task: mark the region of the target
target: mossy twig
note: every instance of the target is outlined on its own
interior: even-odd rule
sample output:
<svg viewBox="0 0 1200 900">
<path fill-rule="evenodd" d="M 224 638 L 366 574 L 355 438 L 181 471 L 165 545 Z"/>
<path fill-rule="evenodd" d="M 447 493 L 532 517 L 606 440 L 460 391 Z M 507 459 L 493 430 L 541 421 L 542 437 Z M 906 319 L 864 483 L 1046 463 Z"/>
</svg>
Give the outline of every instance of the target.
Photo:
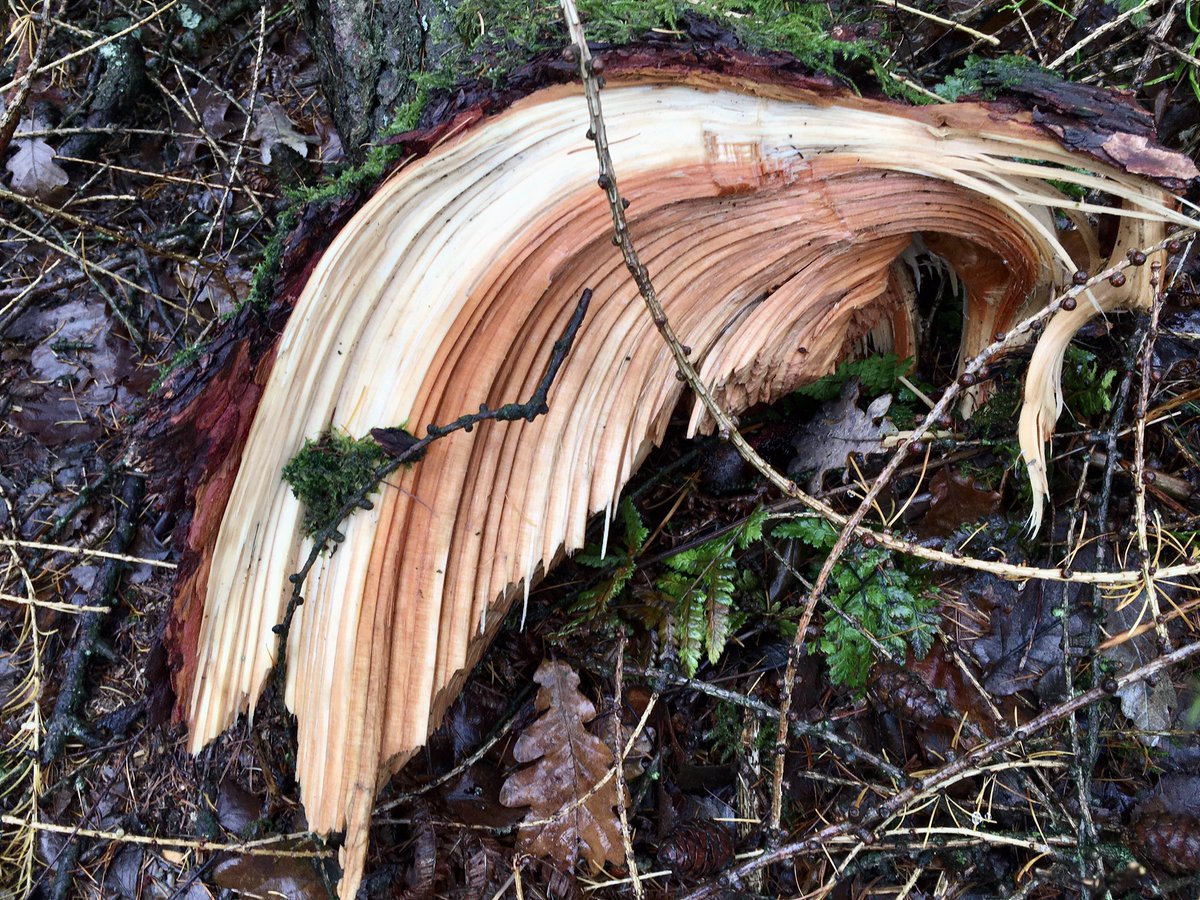
<svg viewBox="0 0 1200 900">
<path fill-rule="evenodd" d="M 96 653 L 102 625 L 109 617 L 107 610 L 117 607 L 121 577 L 128 565 L 125 561 L 109 557 L 104 559 L 96 578 L 90 605 L 104 607 L 106 612 L 88 612 L 81 617 L 53 712 L 48 721 L 42 751 L 42 762 L 46 766 L 61 754 L 68 738 L 75 737 L 90 743 L 95 740 L 80 716 L 80 711 L 86 701 L 89 687 L 87 676 L 91 658 Z M 145 474 L 138 472 L 128 472 L 123 481 L 117 514 L 117 522 L 108 542 L 108 553 L 118 555 L 124 554 L 130 547 L 136 534 L 145 486 Z"/>
<path fill-rule="evenodd" d="M 368 498 L 385 478 L 400 467 L 417 460 L 431 443 L 456 431 L 471 431 L 475 425 L 488 421 L 532 421 L 549 411 L 548 394 L 583 322 L 592 296 L 592 289 L 585 289 L 561 336 L 554 344 L 546 371 L 530 398 L 525 403 L 509 403 L 494 409 L 481 405 L 478 412 L 466 414 L 443 426 L 429 424 L 423 439 L 412 438 L 405 448 L 392 458 L 375 468 L 368 480 L 342 503 L 326 524 L 314 533 L 312 548 L 300 569 L 290 576 L 292 591 L 283 619 L 273 630 L 278 637 L 276 676 L 279 697 L 283 698 L 286 679 L 286 652 L 288 635 L 296 611 L 303 603 L 302 588 L 309 574 L 326 547 L 344 540 L 345 536 L 340 530 L 342 521 L 358 508 L 369 509 L 374 505 Z"/>
</svg>

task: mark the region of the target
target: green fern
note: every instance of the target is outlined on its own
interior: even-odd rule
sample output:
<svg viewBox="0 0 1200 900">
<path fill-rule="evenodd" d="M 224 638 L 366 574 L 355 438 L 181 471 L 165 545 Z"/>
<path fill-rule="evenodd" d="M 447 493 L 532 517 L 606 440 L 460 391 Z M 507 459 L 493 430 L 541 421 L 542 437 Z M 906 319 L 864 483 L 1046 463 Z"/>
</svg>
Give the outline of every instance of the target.
<svg viewBox="0 0 1200 900">
<path fill-rule="evenodd" d="M 598 583 L 581 591 L 568 609 L 569 621 L 560 634 L 565 635 L 573 632 L 583 625 L 605 620 L 613 601 L 621 595 L 636 571 L 636 558 L 641 552 L 650 532 L 632 502 L 627 497 L 618 506 L 618 515 L 623 527 L 623 536 L 619 550 L 602 555 L 600 545 L 590 544 L 573 558 L 580 565 L 605 571 L 605 575 Z"/>
<path fill-rule="evenodd" d="M 907 374 L 913 367 L 913 358 L 899 359 L 893 352 L 854 360 L 842 361 L 834 372 L 796 390 L 797 394 L 820 401 L 829 401 L 838 398 L 844 384 L 852 378 L 857 378 L 863 395 L 872 398 L 891 392 L 896 392 L 904 387 L 898 379 Z"/>
<path fill-rule="evenodd" d="M 1070 346 L 1066 351 L 1063 367 L 1063 391 L 1065 404 L 1078 418 L 1086 420 L 1100 415 L 1111 410 L 1114 392 L 1112 387 L 1117 375 L 1117 370 L 1108 368 L 1102 369 L 1096 355 L 1080 347 Z"/>
<path fill-rule="evenodd" d="M 670 637 L 674 640 L 684 672 L 690 677 L 694 675 L 704 657 L 713 665 L 718 661 L 731 635 L 744 619 L 735 602 L 735 597 L 755 590 L 756 582 L 752 573 L 740 570 L 734 552 L 744 550 L 761 539 L 766 512 L 760 507 L 735 530 L 669 557 L 665 562 L 668 569 L 656 582 L 656 588 L 673 603 L 674 613 Z"/>
<path fill-rule="evenodd" d="M 859 692 L 865 687 L 873 664 L 874 649 L 864 630 L 894 656 L 904 659 L 910 649 L 917 658 L 923 658 L 931 648 L 938 621 L 934 608 L 938 599 L 906 571 L 896 566 L 890 551 L 850 547 L 833 569 L 831 579 L 833 590 L 828 602 L 835 609 L 828 615 L 817 647 L 826 658 L 832 682 Z M 828 553 L 836 543 L 837 533 L 824 519 L 799 518 L 784 523 L 774 530 L 774 537 L 797 539 L 823 553 Z"/>
</svg>

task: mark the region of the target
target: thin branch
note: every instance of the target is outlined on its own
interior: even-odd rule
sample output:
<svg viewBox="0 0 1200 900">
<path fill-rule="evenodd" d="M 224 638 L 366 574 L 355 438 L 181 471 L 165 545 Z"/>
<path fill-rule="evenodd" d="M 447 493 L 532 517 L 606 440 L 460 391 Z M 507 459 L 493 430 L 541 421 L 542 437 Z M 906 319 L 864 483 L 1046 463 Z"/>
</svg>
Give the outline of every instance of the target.
<svg viewBox="0 0 1200 900">
<path fill-rule="evenodd" d="M 998 38 L 961 24 L 953 20 L 892 0 L 874 0 L 878 5 L 899 10 L 927 19 L 936 23 L 964 33 L 980 41 L 985 42 L 993 46 L 998 46 L 1002 43 Z"/>
<path fill-rule="evenodd" d="M 305 832 L 276 835 L 253 841 L 228 843 L 183 838 L 144 836 L 115 831 L 93 829 L 47 823 L 30 823 L 23 819 L 6 814 L 0 816 L 0 824 L 28 827 L 38 831 L 154 847 L 201 851 L 225 852 L 244 855 L 298 858 L 328 857 L 336 854 L 335 850 L 319 848 L 300 850 L 285 846 L 299 840 L 312 840 L 312 834 Z M 281 844 L 286 847 L 277 850 L 275 846 Z"/>
<path fill-rule="evenodd" d="M 827 745 L 847 762 L 866 762 L 897 784 L 906 784 L 909 778 L 901 769 L 834 732 L 827 721 L 816 724 L 793 720 L 789 725 L 792 734 L 821 742 Z M 699 680 L 685 677 L 659 668 L 628 666 L 630 672 L 649 679 L 653 684 L 672 684 L 683 689 L 692 690 L 749 710 L 766 719 L 780 720 L 780 710 L 758 699 Z M 782 752 L 778 746 L 775 752 Z"/>
<path fill-rule="evenodd" d="M 114 229 L 69 212 L 59 207 L 45 203 L 33 197 L 26 197 L 0 187 L 0 199 L 23 205 L 49 216 L 62 219 L 86 233 L 93 232 L 120 243 L 130 244 L 147 253 L 160 257 L 205 268 L 213 268 L 212 264 L 199 260 L 194 257 L 153 246 L 142 241 L 135 236 L 119 229 Z M 89 202 L 98 198 L 88 197 Z"/>
<path fill-rule="evenodd" d="M 112 34 L 108 34 L 77 50 L 69 53 L 57 59 L 43 67 L 30 66 L 34 73 L 53 71 L 71 61 L 119 39 L 138 30 L 161 16 L 178 4 L 179 0 L 171 0 L 149 15 Z M 19 83 L 22 79 L 14 79 L 0 86 L 0 92 L 6 91 Z M 49 2 L 44 5 L 48 8 Z"/>
<path fill-rule="evenodd" d="M 1089 32 L 1074 45 L 1064 51 L 1046 67 L 1051 70 L 1056 69 L 1076 53 L 1109 31 L 1116 28 L 1134 16 L 1157 4 L 1160 0 L 1143 0 L 1145 1 L 1122 13 L 1111 21 Z"/>
<path fill-rule="evenodd" d="M 132 472 L 126 475 L 119 500 L 120 507 L 117 513 L 117 522 L 109 541 L 109 555 L 96 577 L 94 591 L 95 606 L 103 607 L 105 612 L 87 612 L 80 621 L 56 701 L 54 711 L 47 721 L 42 749 L 42 763 L 47 766 L 62 753 L 69 737 L 76 737 L 88 743 L 94 740 L 79 715 L 87 695 L 88 669 L 102 626 L 108 618 L 107 612 L 119 603 L 118 590 L 126 563 L 118 558 L 133 542 L 141 512 L 141 504 L 146 479 L 142 473 Z"/>
<path fill-rule="evenodd" d="M 177 568 L 177 564 L 167 561 L 147 559 L 110 551 L 97 550 L 88 548 L 26 540 L 14 538 L 0 538 L 0 547 L 9 547 L 39 550 L 79 555 L 85 557 L 119 561 L 173 570 Z"/>
<path fill-rule="evenodd" d="M 1135 92 L 1141 90 L 1156 56 L 1155 47 L 1161 46 L 1170 32 L 1173 24 L 1183 4 L 1183 0 L 1174 0 L 1156 25 L 1152 34 L 1147 35 L 1147 45 L 1130 86 Z"/>
<path fill-rule="evenodd" d="M 617 807 L 626 862 L 635 896 L 639 900 L 645 896 L 645 890 L 639 873 L 629 825 L 626 798 L 628 791 L 624 774 L 624 767 L 627 751 L 624 746 L 622 717 L 623 703 L 624 661 L 626 646 L 626 633 L 623 625 L 619 631 L 617 644 L 614 683 L 614 745 L 621 755 L 615 761 Z"/>
<path fill-rule="evenodd" d="M 1140 391 L 1135 413 L 1135 454 L 1132 474 L 1133 478 L 1138 551 L 1142 576 L 1143 592 L 1156 629 L 1160 649 L 1170 649 L 1169 635 L 1159 605 L 1147 532 L 1146 487 L 1152 475 L 1146 470 L 1145 455 L 1145 432 L 1151 380 L 1151 372 L 1154 346 L 1157 340 L 1159 315 L 1162 306 L 1161 279 L 1161 263 L 1156 260 L 1152 265 L 1151 285 L 1153 289 L 1152 308 L 1140 360 Z"/>
<path fill-rule="evenodd" d="M 258 26 L 258 38 L 251 85 L 249 105 L 239 141 L 225 181 L 221 197 L 217 205 L 218 209 L 224 208 L 232 190 L 235 179 L 244 184 L 240 171 L 240 165 L 249 135 L 259 89 L 266 38 L 266 3 L 259 7 Z M 199 255 L 203 255 L 216 232 L 218 219 L 214 217 L 200 248 Z M 264 209 L 247 185 L 248 195 L 260 215 L 265 215 Z M 200 124 L 204 123 L 201 116 Z"/>
<path fill-rule="evenodd" d="M 404 793 L 375 808 L 373 815 L 377 817 L 420 796 L 433 790 L 461 775 L 478 762 L 501 740 L 506 736 L 525 714 L 520 711 L 507 719 L 484 743 L 452 769 L 415 789 Z M 522 705 L 529 692 L 528 688 L 518 699 L 518 705 Z"/>
</svg>

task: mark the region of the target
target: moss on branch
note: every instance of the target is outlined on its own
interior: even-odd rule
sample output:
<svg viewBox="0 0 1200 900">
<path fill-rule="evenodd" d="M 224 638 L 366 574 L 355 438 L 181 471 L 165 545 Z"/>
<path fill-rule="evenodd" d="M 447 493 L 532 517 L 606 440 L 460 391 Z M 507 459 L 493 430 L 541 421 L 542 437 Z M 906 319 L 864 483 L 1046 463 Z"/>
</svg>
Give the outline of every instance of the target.
<svg viewBox="0 0 1200 900">
<path fill-rule="evenodd" d="M 325 433 L 315 440 L 306 440 L 302 448 L 283 469 L 283 476 L 305 508 L 304 527 L 308 534 L 313 535 L 338 518 L 338 514 L 348 501 L 376 479 L 376 470 L 387 457 L 377 442 L 370 438 L 355 439 L 343 432 L 334 430 Z"/>
</svg>

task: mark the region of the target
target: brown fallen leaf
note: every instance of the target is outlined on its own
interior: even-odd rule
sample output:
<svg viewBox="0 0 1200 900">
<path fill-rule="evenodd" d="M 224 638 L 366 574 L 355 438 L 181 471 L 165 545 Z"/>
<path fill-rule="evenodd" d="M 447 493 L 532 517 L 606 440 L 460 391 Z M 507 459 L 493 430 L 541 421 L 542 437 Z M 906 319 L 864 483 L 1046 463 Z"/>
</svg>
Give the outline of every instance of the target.
<svg viewBox="0 0 1200 900">
<path fill-rule="evenodd" d="M 941 469 L 930 481 L 929 488 L 931 499 L 930 508 L 919 524 L 922 534 L 948 536 L 963 526 L 986 519 L 998 509 L 1002 495 L 977 483 L 973 476 L 964 474 L 954 469 Z"/>
<path fill-rule="evenodd" d="M 179 141 L 180 150 L 178 164 L 182 167 L 192 165 L 196 160 L 198 151 L 209 147 L 207 140 L 221 141 L 240 128 L 240 124 L 229 119 L 233 99 L 226 93 L 213 85 L 202 83 L 190 92 L 188 109 L 199 116 L 199 124 L 193 123 L 192 132 L 204 132 L 181 135 Z"/>
<path fill-rule="evenodd" d="M 260 141 L 260 158 L 265 166 L 271 163 L 274 148 L 281 144 L 288 146 L 303 158 L 307 158 L 309 144 L 319 142 L 316 137 L 299 133 L 294 126 L 286 111 L 278 102 L 272 101 L 259 108 L 254 115 L 255 126 L 250 138 Z"/>
<path fill-rule="evenodd" d="M 893 398 L 889 393 L 872 401 L 864 412 L 858 405 L 860 389 L 858 379 L 852 379 L 845 384 L 838 399 L 828 402 L 793 439 L 798 454 L 788 466 L 788 474 L 795 477 L 808 470 L 813 470 L 808 486 L 811 493 L 820 493 L 826 472 L 846 468 L 847 457 L 855 453 L 871 454 L 882 450 L 882 438 L 896 433 L 897 429 L 886 416 Z"/>
<path fill-rule="evenodd" d="M 21 137 L 21 132 L 42 131 L 48 126 L 40 120 L 25 120 L 19 123 L 18 132 L 12 143 L 17 151 L 5 164 L 12 175 L 11 185 L 14 192 L 44 199 L 69 183 L 69 176 L 56 162 L 56 150 L 41 137 Z"/>
<path fill-rule="evenodd" d="M 518 739 L 512 752 L 519 762 L 531 764 L 509 776 L 501 789 L 500 802 L 508 807 L 530 806 L 530 812 L 519 830 L 520 849 L 539 857 L 547 857 L 570 870 L 581 852 L 595 870 L 608 863 L 621 864 L 623 859 L 615 779 L 611 778 L 598 789 L 594 788 L 610 771 L 615 757 L 602 740 L 584 728 L 596 715 L 595 707 L 579 690 L 579 675 L 564 662 L 544 661 L 534 677 L 540 688 L 535 703 L 541 715 Z"/>
<path fill-rule="evenodd" d="M 328 896 L 319 872 L 309 860 L 292 857 L 276 858 L 252 855 L 224 854 L 212 869 L 212 880 L 218 887 L 233 891 L 236 896 L 251 897 L 286 897 L 292 900 L 321 900 Z"/>
</svg>

